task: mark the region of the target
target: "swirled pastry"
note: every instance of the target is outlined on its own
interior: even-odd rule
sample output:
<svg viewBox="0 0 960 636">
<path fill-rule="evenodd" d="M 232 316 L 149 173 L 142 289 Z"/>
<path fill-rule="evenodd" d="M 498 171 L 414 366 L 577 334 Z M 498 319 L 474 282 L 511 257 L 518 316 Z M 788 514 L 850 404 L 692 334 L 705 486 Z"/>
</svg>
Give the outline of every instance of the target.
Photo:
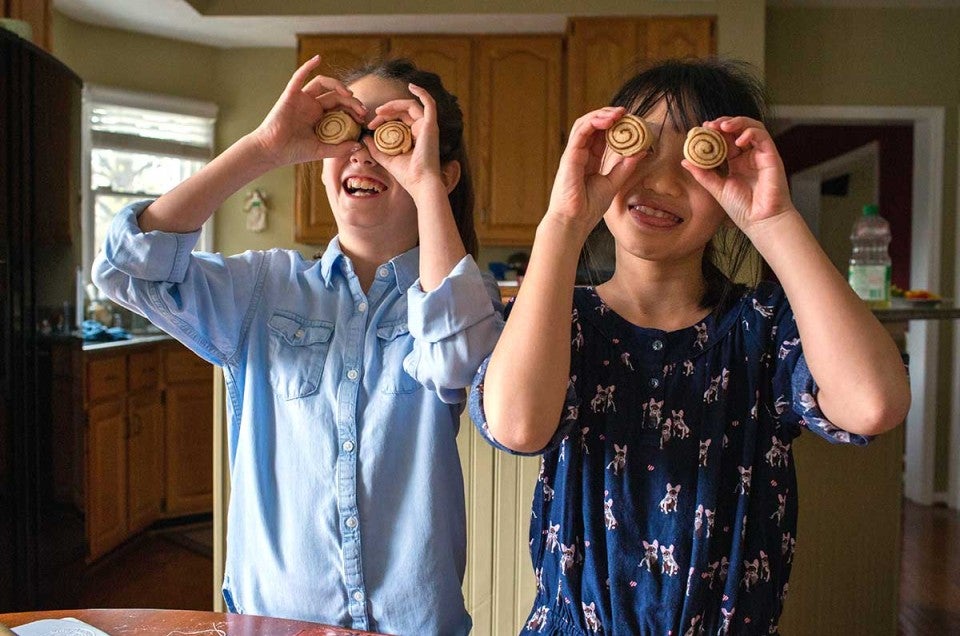
<svg viewBox="0 0 960 636">
<path fill-rule="evenodd" d="M 615 152 L 624 156 L 633 156 L 651 147 L 653 139 L 649 128 L 644 120 L 631 114 L 626 114 L 606 131 L 606 142 L 609 148 Z"/>
<path fill-rule="evenodd" d="M 683 150 L 684 157 L 691 162 L 704 169 L 712 169 L 718 167 L 725 161 L 727 154 L 727 144 L 723 135 L 714 130 L 701 127 L 694 127 L 688 131 Z"/>
<path fill-rule="evenodd" d="M 413 139 L 412 132 L 409 126 L 399 121 L 388 121 L 378 126 L 374 132 L 374 141 L 378 149 L 382 152 L 388 155 L 398 155 L 410 151 L 413 146 Z"/>
<path fill-rule="evenodd" d="M 315 131 L 321 142 L 328 144 L 338 144 L 350 140 L 357 140 L 361 132 L 361 127 L 355 120 L 346 113 L 342 111 L 329 111 L 323 115 L 320 121 L 316 124 Z"/>
</svg>

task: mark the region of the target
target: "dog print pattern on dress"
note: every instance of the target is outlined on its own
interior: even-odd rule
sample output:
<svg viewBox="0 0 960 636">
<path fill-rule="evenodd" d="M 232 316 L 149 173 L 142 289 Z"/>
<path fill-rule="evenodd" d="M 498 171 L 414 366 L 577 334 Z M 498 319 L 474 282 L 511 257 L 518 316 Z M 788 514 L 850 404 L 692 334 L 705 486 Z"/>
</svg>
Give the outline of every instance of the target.
<svg viewBox="0 0 960 636">
<path fill-rule="evenodd" d="M 537 599 L 523 631 L 548 634 L 766 634 L 778 624 L 796 545 L 796 479 L 792 457 L 793 439 L 805 429 L 835 443 L 865 443 L 869 440 L 836 428 L 821 414 L 792 313 L 779 286 L 765 284 L 745 294 L 725 311 L 707 315 L 686 329 L 669 332 L 635 326 L 620 317 L 590 288 L 576 288 L 571 316 L 571 380 L 556 435 L 542 453 L 542 472 L 535 490 L 531 520 L 531 552 L 538 578 Z M 471 394 L 471 414 L 481 432 L 497 447 L 483 426 L 482 391 Z M 483 366 L 474 388 L 482 388 Z"/>
</svg>

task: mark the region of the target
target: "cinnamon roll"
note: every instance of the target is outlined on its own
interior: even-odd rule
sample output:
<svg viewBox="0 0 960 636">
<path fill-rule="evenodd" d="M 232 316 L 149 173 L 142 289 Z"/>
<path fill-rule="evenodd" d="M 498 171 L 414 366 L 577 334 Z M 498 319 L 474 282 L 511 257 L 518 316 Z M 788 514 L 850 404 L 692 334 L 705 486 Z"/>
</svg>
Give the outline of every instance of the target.
<svg viewBox="0 0 960 636">
<path fill-rule="evenodd" d="M 609 148 L 615 152 L 624 156 L 632 156 L 650 148 L 653 140 L 649 127 L 643 119 L 630 114 L 626 114 L 606 131 L 606 142 Z"/>
<path fill-rule="evenodd" d="M 727 154 L 727 144 L 723 135 L 714 130 L 702 127 L 695 127 L 689 130 L 683 149 L 684 158 L 704 169 L 712 169 L 718 167 L 725 161 Z"/>
<path fill-rule="evenodd" d="M 325 113 L 319 122 L 315 125 L 315 131 L 321 142 L 334 145 L 350 140 L 356 140 L 360 137 L 361 127 L 355 120 L 346 113 L 342 111 L 330 111 Z"/>
<path fill-rule="evenodd" d="M 382 152 L 388 155 L 398 155 L 410 151 L 413 146 L 413 139 L 412 132 L 409 126 L 400 121 L 388 121 L 378 126 L 374 132 L 374 141 L 378 149 Z"/>
</svg>

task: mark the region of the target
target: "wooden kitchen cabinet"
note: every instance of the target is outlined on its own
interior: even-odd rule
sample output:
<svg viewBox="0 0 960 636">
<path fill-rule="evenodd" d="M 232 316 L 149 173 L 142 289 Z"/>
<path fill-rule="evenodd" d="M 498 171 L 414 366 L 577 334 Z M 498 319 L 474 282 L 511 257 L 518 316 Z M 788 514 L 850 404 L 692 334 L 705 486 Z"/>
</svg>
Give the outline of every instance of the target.
<svg viewBox="0 0 960 636">
<path fill-rule="evenodd" d="M 164 407 L 160 384 L 160 353 L 154 346 L 151 350 L 133 353 L 128 356 L 128 384 L 127 411 L 128 424 L 127 447 L 128 475 L 127 502 L 127 530 L 130 535 L 141 531 L 160 518 L 163 513 L 165 448 L 164 443 Z"/>
<path fill-rule="evenodd" d="M 653 16 L 649 17 L 591 18 L 571 18 L 568 23 L 567 42 L 567 129 L 580 116 L 592 110 L 608 105 L 615 92 L 632 73 L 638 64 L 671 58 L 702 57 L 716 54 L 715 18 L 710 16 L 674 17 Z"/>
<path fill-rule="evenodd" d="M 121 398 L 89 406 L 87 412 L 86 459 L 87 475 L 85 493 L 86 532 L 89 543 L 89 558 L 94 560 L 127 539 L 127 479 L 128 475 L 126 437 L 127 422 L 125 404 Z"/>
<path fill-rule="evenodd" d="M 529 245 L 546 205 L 560 153 L 562 81 L 562 38 L 558 36 L 383 36 L 377 37 L 353 37 L 301 36 L 299 42 L 299 63 L 319 53 L 323 60 L 337 60 L 321 68 L 323 74 L 354 65 L 365 59 L 359 52 L 409 58 L 419 65 L 440 75 L 445 85 L 457 97 L 464 114 L 466 143 L 475 185 L 477 232 L 482 245 Z M 295 239 L 301 242 L 320 244 L 332 237 L 336 230 L 320 177 L 320 161 L 297 168 Z"/>
<path fill-rule="evenodd" d="M 78 453 L 81 457 L 77 503 L 84 512 L 89 561 L 98 558 L 160 519 L 212 511 L 212 409 L 213 389 L 211 365 L 171 339 L 139 344 L 127 344 L 84 350 L 76 342 L 53 348 L 53 373 L 64 397 L 75 395 L 74 407 L 63 406 L 62 413 L 79 412 L 78 422 L 83 423 Z M 57 478 L 68 483 L 72 475 L 67 467 Z M 67 444 L 71 436 L 66 430 L 55 438 Z"/>
<path fill-rule="evenodd" d="M 483 245 L 532 245 L 536 228 L 546 209 L 561 150 L 562 56 L 562 39 L 555 36 L 491 36 L 478 39 L 475 58 L 476 92 L 473 114 L 477 160 L 473 165 L 476 193 L 477 232 Z"/>
<path fill-rule="evenodd" d="M 166 457 L 165 468 L 165 516 L 178 516 L 212 511 L 213 442 L 212 367 L 187 349 L 179 347 L 164 348 L 165 440 Z"/>
</svg>

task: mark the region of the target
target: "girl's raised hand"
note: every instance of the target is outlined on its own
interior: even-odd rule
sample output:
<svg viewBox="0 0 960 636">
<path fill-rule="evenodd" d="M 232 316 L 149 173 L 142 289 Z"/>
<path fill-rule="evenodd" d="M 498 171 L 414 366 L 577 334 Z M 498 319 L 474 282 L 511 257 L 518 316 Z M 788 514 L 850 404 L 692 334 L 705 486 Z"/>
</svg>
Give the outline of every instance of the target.
<svg viewBox="0 0 960 636">
<path fill-rule="evenodd" d="M 605 107 L 586 114 L 577 119 L 573 126 L 553 184 L 548 210 L 545 218 L 552 217 L 570 225 L 580 232 L 584 240 L 609 207 L 617 191 L 647 152 L 628 157 L 613 154 L 605 163 L 611 167 L 604 173 L 606 148 L 605 131 L 615 124 L 627 111 L 622 107 Z"/>
<path fill-rule="evenodd" d="M 729 149 L 726 176 L 717 170 L 703 170 L 685 159 L 681 163 L 702 186 L 714 196 L 734 222 L 746 233 L 768 220 L 795 209 L 791 200 L 783 163 L 770 134 L 761 122 L 750 118 L 742 117 L 723 117 L 704 123 L 705 127 L 721 132 L 727 140 Z"/>
<path fill-rule="evenodd" d="M 439 156 L 439 133 L 435 101 L 428 91 L 414 84 L 409 84 L 408 89 L 416 98 L 392 100 L 377 107 L 374 118 L 368 123 L 368 128 L 375 130 L 379 126 L 389 121 L 399 121 L 410 127 L 414 142 L 412 151 L 397 155 L 388 155 L 380 151 L 370 136 L 364 137 L 362 141 L 376 162 L 387 169 L 397 181 L 411 196 L 415 197 L 419 188 L 435 183 L 432 179 L 440 180 L 441 168 Z"/>
<path fill-rule="evenodd" d="M 275 167 L 346 154 L 357 147 L 357 141 L 344 142 L 338 145 L 322 144 L 313 129 L 325 112 L 332 110 L 343 110 L 362 123 L 366 114 L 366 108 L 341 81 L 320 74 L 308 81 L 310 74 L 320 63 L 320 56 L 314 56 L 295 71 L 279 98 L 263 121 L 252 134 L 262 149 L 265 160 Z"/>
</svg>

